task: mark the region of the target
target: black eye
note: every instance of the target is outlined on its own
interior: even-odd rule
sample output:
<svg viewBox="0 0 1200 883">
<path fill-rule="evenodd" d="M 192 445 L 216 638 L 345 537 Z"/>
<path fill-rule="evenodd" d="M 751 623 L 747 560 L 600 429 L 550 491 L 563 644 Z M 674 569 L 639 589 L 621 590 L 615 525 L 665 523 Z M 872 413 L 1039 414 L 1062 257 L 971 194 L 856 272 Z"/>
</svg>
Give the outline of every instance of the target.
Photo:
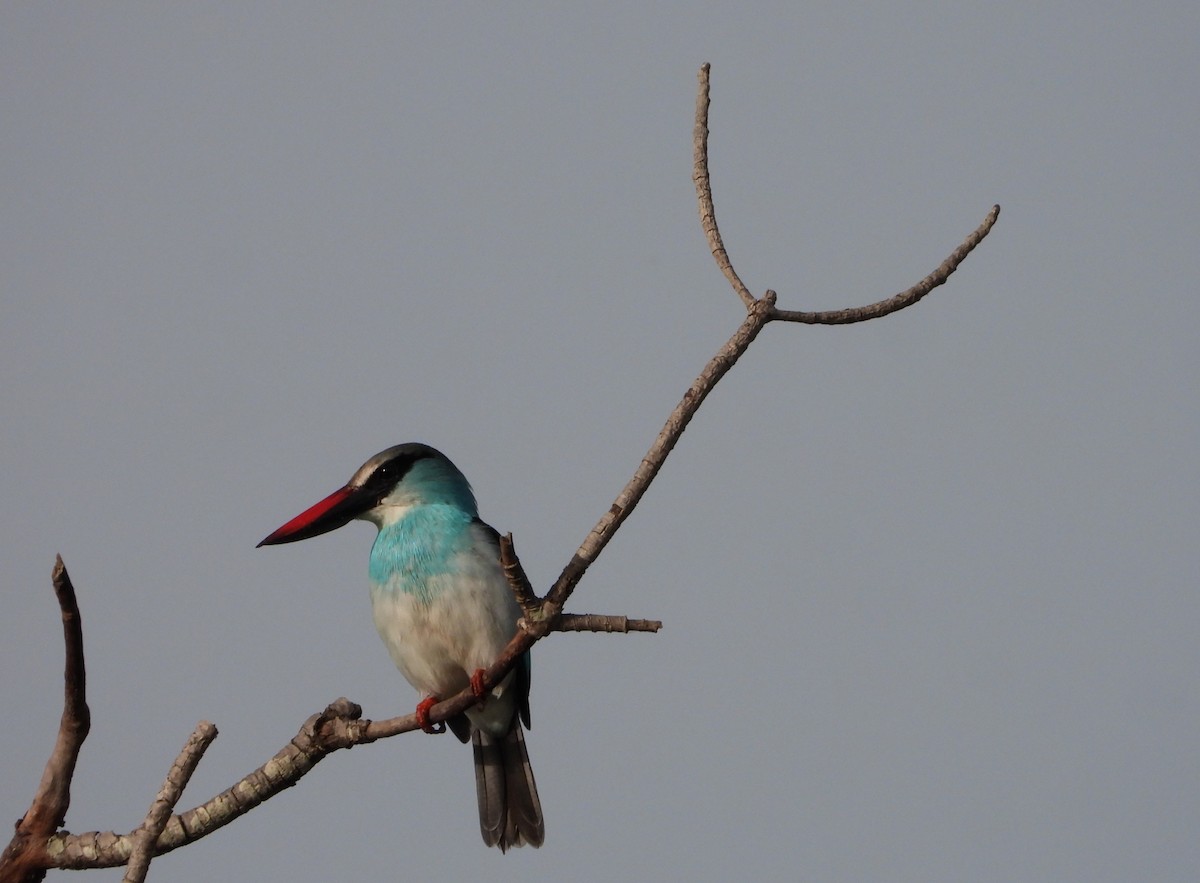
<svg viewBox="0 0 1200 883">
<path fill-rule="evenodd" d="M 380 465 L 372 474 L 368 480 L 372 487 L 380 489 L 384 494 L 388 493 L 403 479 L 418 460 L 424 459 L 431 455 L 419 453 L 402 453 Z"/>
</svg>

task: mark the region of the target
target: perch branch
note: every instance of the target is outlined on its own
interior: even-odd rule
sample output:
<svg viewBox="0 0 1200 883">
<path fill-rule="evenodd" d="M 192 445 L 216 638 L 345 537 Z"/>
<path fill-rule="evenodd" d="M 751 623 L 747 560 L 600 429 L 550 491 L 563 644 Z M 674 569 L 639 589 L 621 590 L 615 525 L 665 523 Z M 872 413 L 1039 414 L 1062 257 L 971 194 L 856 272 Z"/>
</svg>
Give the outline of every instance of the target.
<svg viewBox="0 0 1200 883">
<path fill-rule="evenodd" d="M 378 721 L 362 719 L 362 708 L 344 697 L 330 704 L 321 714 L 311 716 L 301 727 L 296 736 L 269 761 L 205 803 L 183 813 L 163 819 L 159 832 L 149 843 L 155 855 L 171 851 L 223 827 L 281 791 L 298 783 L 315 765 L 331 753 L 421 728 L 415 713 Z M 145 836 L 146 825 L 124 836 L 111 832 L 91 832 L 75 835 L 62 832 L 50 838 L 48 851 L 53 867 L 78 869 L 132 864 L 139 838 Z M 616 616 L 564 614 L 547 624 L 546 631 L 652 632 L 661 628 L 661 622 Z M 485 671 L 484 682 L 490 686 L 499 682 L 516 661 L 540 636 L 522 630 L 515 636 L 499 659 Z M 477 702 L 469 689 L 431 707 L 430 720 L 436 724 L 461 713 Z M 514 573 L 524 573 L 510 540 L 507 545 Z M 186 782 L 186 776 L 180 780 L 180 791 Z"/>
</svg>

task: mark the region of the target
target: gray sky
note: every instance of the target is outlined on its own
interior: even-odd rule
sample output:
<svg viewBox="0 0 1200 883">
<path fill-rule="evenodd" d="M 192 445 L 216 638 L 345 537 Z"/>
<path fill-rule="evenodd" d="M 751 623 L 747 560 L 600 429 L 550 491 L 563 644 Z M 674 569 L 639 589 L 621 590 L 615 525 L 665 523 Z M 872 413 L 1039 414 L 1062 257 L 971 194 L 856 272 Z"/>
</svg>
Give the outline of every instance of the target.
<svg viewBox="0 0 1200 883">
<path fill-rule="evenodd" d="M 328 701 L 346 694 L 377 719 L 411 711 L 417 697 L 393 668 L 372 627 L 365 578 L 371 528 L 362 524 L 289 548 L 255 550 L 264 535 L 342 483 L 369 454 L 414 439 L 442 448 L 473 481 L 485 520 L 515 535 L 527 569 L 544 590 L 618 492 L 682 391 L 743 317 L 700 232 L 689 174 L 696 69 L 713 63 L 712 176 L 725 243 L 751 290 L 777 289 L 784 308 L 859 306 L 909 286 L 931 269 L 999 202 L 1004 212 L 991 238 L 927 301 L 882 321 L 838 329 L 771 325 L 704 407 L 646 498 L 579 588 L 572 609 L 664 619 L 660 636 L 553 636 L 535 648 L 531 750 L 547 820 L 546 847 L 500 855 L 479 842 L 469 751 L 454 740 L 413 734 L 331 757 L 295 788 L 218 834 L 155 862 L 150 879 L 440 879 L 1181 880 L 1200 877 L 1200 596 L 1197 586 L 1200 123 L 1196 3 L 918 4 L 479 4 L 424 12 L 391 7 L 6 4 L 0 14 L 0 464 L 3 552 L 0 808 L 13 820 L 29 805 L 61 710 L 62 641 L 48 572 L 63 554 L 83 604 L 93 731 L 83 750 L 67 827 L 74 831 L 134 828 L 195 722 L 207 717 L 221 729 L 180 805 L 191 808 L 261 763 Z"/>
</svg>

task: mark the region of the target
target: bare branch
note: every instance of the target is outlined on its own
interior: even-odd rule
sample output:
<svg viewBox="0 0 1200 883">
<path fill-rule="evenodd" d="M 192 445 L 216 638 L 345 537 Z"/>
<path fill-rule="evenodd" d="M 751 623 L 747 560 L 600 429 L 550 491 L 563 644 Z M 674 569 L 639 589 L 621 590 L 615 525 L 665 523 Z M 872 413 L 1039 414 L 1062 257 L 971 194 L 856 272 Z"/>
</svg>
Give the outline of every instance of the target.
<svg viewBox="0 0 1200 883">
<path fill-rule="evenodd" d="M 266 763 L 202 805 L 168 819 L 154 849 L 161 855 L 216 831 L 287 788 L 293 786 L 330 753 L 421 728 L 415 714 L 379 721 L 361 719 L 361 707 L 342 697 L 304 723 L 295 737 Z M 47 851 L 51 867 L 74 869 L 121 866 L 131 860 L 136 832 L 123 836 L 110 831 L 73 835 L 63 831 L 50 838 Z M 496 683 L 534 639 L 523 633 L 515 639 L 500 660 L 487 670 L 487 683 Z M 430 708 L 430 720 L 441 723 L 477 702 L 469 690 Z"/>
<path fill-rule="evenodd" d="M 63 832 L 50 839 L 48 852 L 52 866 L 63 868 L 110 867 L 128 863 L 127 880 L 141 880 L 152 855 L 165 853 L 216 831 L 298 781 L 328 754 L 421 728 L 415 713 L 380 721 L 362 720 L 362 707 L 342 697 L 329 705 L 321 714 L 310 717 L 291 741 L 262 766 L 204 804 L 179 815 L 167 817 L 208 743 L 216 736 L 215 726 L 202 722 L 178 759 L 142 827 L 124 836 L 109 831 L 72 835 Z M 566 614 L 544 622 L 544 631 L 653 632 L 661 629 L 661 622 L 616 616 Z M 523 630 L 516 635 L 503 654 L 484 674 L 484 683 L 489 687 L 501 681 L 515 662 L 540 636 Z M 469 689 L 430 708 L 430 721 L 440 723 L 477 703 Z M 509 535 L 501 540 L 511 579 L 526 578 Z M 530 587 L 536 613 L 544 609 Z"/>
<path fill-rule="evenodd" d="M 60 608 L 65 642 L 64 703 L 57 739 L 31 806 L 17 825 L 12 839 L 0 857 L 0 883 L 42 879 L 45 868 L 51 866 L 45 848 L 47 838 L 63 825 L 70 802 L 70 788 L 80 749 L 90 729 L 90 712 L 86 702 L 86 678 L 81 619 L 74 588 L 61 556 L 57 556 L 52 573 L 52 582 Z"/>
<path fill-rule="evenodd" d="M 944 281 L 988 232 L 998 216 L 999 206 L 994 207 L 985 222 L 932 274 L 908 291 L 880 304 L 855 310 L 818 314 L 804 314 L 776 309 L 776 292 L 770 291 L 757 300 L 751 295 L 734 270 L 722 243 L 711 194 L 707 156 L 709 92 L 709 64 L 700 68 L 694 137 L 693 177 L 699 201 L 701 222 L 717 264 L 747 307 L 749 313 L 741 326 L 711 360 L 677 405 L 634 474 L 608 511 L 604 514 L 564 569 L 546 597 L 545 614 L 548 619 L 557 616 L 582 576 L 639 501 L 700 405 L 718 381 L 737 361 L 767 322 L 774 320 L 795 321 L 849 322 L 882 316 L 915 302 Z"/>
<path fill-rule="evenodd" d="M 585 631 L 609 633 L 658 632 L 662 627 L 662 622 L 657 620 L 632 619 L 622 616 L 615 616 L 592 614 L 573 614 L 565 613 L 560 616 L 554 631 L 571 632 Z"/>
<path fill-rule="evenodd" d="M 123 883 L 143 883 L 151 860 L 155 853 L 155 845 L 170 817 L 173 809 L 207 748 L 217 736 L 217 728 L 208 721 L 200 721 L 173 764 L 141 827 L 131 834 L 132 850 Z"/>
<path fill-rule="evenodd" d="M 985 221 L 938 269 L 908 291 L 880 303 L 850 310 L 810 313 L 777 309 L 774 290 L 755 300 L 734 271 L 721 240 L 711 194 L 707 152 L 709 93 L 709 65 L 700 69 L 694 138 L 693 176 L 700 205 L 701 222 L 716 262 L 747 308 L 747 317 L 685 392 L 622 492 L 585 538 L 543 600 L 537 597 L 516 555 L 511 536 L 501 537 L 501 557 L 507 579 L 525 615 L 521 628 L 495 662 L 483 674 L 483 687 L 494 687 L 533 644 L 550 631 L 658 631 L 661 622 L 614 616 L 563 614 L 563 607 L 581 578 L 639 502 L 705 398 L 771 320 L 839 325 L 878 317 L 913 304 L 947 279 L 971 250 L 986 236 L 999 215 L 997 205 Z M 60 591 L 68 637 L 67 705 L 60 730 L 60 743 L 72 732 L 78 735 L 66 766 L 55 763 L 61 752 L 58 744 L 35 802 L 0 861 L 0 883 L 28 879 L 6 875 L 10 853 L 24 832 L 42 832 L 34 862 L 22 866 L 27 869 L 109 867 L 128 863 L 141 838 L 147 839 L 147 849 L 161 854 L 213 832 L 284 789 L 293 785 L 329 753 L 420 728 L 415 714 L 379 721 L 364 720 L 360 706 L 341 698 L 306 721 L 296 736 L 265 764 L 201 806 L 169 818 L 154 838 L 148 834 L 160 824 L 158 816 L 130 835 L 94 832 L 75 836 L 63 832 L 44 840 L 62 821 L 68 800 L 67 791 L 79 745 L 87 731 L 87 708 L 83 701 L 82 639 L 78 635 L 78 610 L 74 610 L 78 671 L 72 675 L 72 643 L 67 606 Z M 429 720 L 436 724 L 463 712 L 478 701 L 469 687 L 429 708 Z M 61 578 L 70 587 L 60 560 L 55 572 L 56 592 Z M 62 807 L 51 814 L 47 825 L 46 813 L 49 807 Z"/>
<path fill-rule="evenodd" d="M 735 271 L 723 243 L 716 219 L 708 167 L 708 111 L 710 103 L 709 74 L 711 65 L 706 63 L 701 66 L 698 76 L 699 84 L 696 105 L 693 138 L 693 180 L 697 192 L 701 224 L 716 263 L 746 307 L 751 310 L 756 300 Z"/>
<path fill-rule="evenodd" d="M 216 831 L 286 788 L 291 787 L 331 751 L 374 739 L 353 739 L 354 727 L 360 724 L 361 708 L 347 699 L 339 699 L 320 714 L 311 716 L 292 740 L 263 765 L 202 805 L 168 819 L 155 846 L 156 854 L 161 855 Z M 62 831 L 49 840 L 48 851 L 54 867 L 72 869 L 121 866 L 128 863 L 133 852 L 135 832 L 122 836 L 111 831 L 73 835 Z M 413 729 L 417 728 L 415 715 L 409 715 Z"/>
<path fill-rule="evenodd" d="M 583 575 L 642 497 L 697 410 L 718 381 L 730 370 L 770 319 L 775 302 L 775 293 L 769 290 L 762 299 L 754 302 L 747 316 L 738 329 L 710 361 L 682 397 L 628 483 L 589 534 L 565 568 L 547 595 L 546 604 L 549 609 L 559 612 Z"/>
<path fill-rule="evenodd" d="M 989 233 L 999 216 L 1001 206 L 995 205 L 977 229 L 931 273 L 912 287 L 890 298 L 866 306 L 831 311 L 809 312 L 775 309 L 771 318 L 775 320 L 813 324 L 848 324 L 882 317 L 914 304 L 935 288 L 943 284 L 966 257 Z"/>
</svg>

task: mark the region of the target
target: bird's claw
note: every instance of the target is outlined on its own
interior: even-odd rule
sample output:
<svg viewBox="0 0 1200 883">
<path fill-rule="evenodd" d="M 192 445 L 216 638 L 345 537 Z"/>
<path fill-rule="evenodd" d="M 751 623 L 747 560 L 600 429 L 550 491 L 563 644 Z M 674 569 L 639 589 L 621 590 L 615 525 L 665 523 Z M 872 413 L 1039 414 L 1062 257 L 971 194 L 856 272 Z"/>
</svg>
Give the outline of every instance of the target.
<svg viewBox="0 0 1200 883">
<path fill-rule="evenodd" d="M 444 733 L 446 728 L 445 724 L 441 722 L 435 724 L 431 722 L 429 716 L 430 710 L 440 699 L 435 696 L 427 696 L 418 703 L 415 712 L 419 726 L 425 733 L 434 734 Z"/>
<path fill-rule="evenodd" d="M 485 673 L 484 669 L 480 668 L 475 671 L 470 677 L 470 687 L 473 695 L 480 705 L 484 703 L 486 696 L 486 689 L 484 685 L 484 677 Z"/>
</svg>

